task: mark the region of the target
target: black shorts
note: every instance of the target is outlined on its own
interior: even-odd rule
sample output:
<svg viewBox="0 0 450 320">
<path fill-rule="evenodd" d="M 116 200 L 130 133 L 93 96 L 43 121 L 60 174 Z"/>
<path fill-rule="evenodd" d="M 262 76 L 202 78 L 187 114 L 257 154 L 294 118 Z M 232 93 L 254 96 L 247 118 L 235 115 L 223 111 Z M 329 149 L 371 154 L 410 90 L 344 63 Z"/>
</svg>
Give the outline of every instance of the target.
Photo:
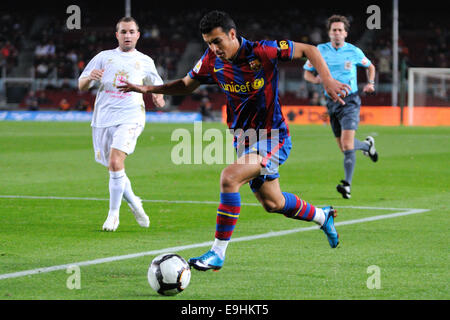
<svg viewBox="0 0 450 320">
<path fill-rule="evenodd" d="M 360 113 L 361 99 L 357 93 L 353 93 L 343 99 L 346 104 L 342 106 L 339 102 L 335 102 L 328 98 L 327 99 L 327 104 L 328 114 L 330 118 L 330 124 L 335 137 L 340 137 L 342 130 L 357 130 L 360 119 Z"/>
</svg>

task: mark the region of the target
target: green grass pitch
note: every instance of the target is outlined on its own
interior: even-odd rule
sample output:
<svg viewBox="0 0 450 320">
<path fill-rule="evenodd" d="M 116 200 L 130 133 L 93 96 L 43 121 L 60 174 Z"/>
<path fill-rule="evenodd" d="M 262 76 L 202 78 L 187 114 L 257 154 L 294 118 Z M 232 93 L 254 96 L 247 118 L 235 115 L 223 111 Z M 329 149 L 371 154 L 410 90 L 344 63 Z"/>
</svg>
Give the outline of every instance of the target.
<svg viewBox="0 0 450 320">
<path fill-rule="evenodd" d="M 194 129 L 192 124 L 148 124 L 140 138 L 135 153 L 126 160 L 126 170 L 136 194 L 145 199 L 144 206 L 152 221 L 149 229 L 139 228 L 125 202 L 122 204 L 119 229 L 112 233 L 102 232 L 101 228 L 108 211 L 108 171 L 94 161 L 90 126 L 86 123 L 66 123 L 0 122 L 0 300 L 46 299 L 213 300 L 225 299 L 240 300 L 368 299 L 449 299 L 450 153 L 450 127 L 423 128 L 360 126 L 356 136 L 361 139 L 370 134 L 375 135 L 380 158 L 375 164 L 358 152 L 351 200 L 342 199 L 334 187 L 343 177 L 342 158 L 328 126 L 290 126 L 293 148 L 289 159 L 280 169 L 282 191 L 294 192 L 313 205 L 333 205 L 338 208 L 337 226 L 341 241 L 340 248 L 331 249 L 322 230 L 310 230 L 233 242 L 229 245 L 224 268 L 218 272 L 200 272 L 192 270 L 191 283 L 185 291 L 174 297 L 163 297 L 152 291 L 147 282 L 147 268 L 156 254 L 80 266 L 80 288 L 69 289 L 71 273 L 64 269 L 10 277 L 6 275 L 18 272 L 183 246 L 188 247 L 176 252 L 187 259 L 205 252 L 210 246 L 194 247 L 189 246 L 212 241 L 214 236 L 220 172 L 226 165 L 176 165 L 171 162 L 171 150 L 177 144 L 171 140 L 171 133 L 178 128 Z M 267 213 L 258 205 L 248 185 L 241 188 L 243 207 L 233 238 L 238 239 L 281 231 L 312 227 L 312 223 L 287 219 L 281 215 Z M 426 209 L 422 212 L 371 221 L 364 218 L 408 212 L 414 209 Z M 224 124 L 204 123 L 203 129 L 216 128 L 225 131 Z M 374 288 L 374 283 L 375 275 L 379 286 Z"/>
</svg>

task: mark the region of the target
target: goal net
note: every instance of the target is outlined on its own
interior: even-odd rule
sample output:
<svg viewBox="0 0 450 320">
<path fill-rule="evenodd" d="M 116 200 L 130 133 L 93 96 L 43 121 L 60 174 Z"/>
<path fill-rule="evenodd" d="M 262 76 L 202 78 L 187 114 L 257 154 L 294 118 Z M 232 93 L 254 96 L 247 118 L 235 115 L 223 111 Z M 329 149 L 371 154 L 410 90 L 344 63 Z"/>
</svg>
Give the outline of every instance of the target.
<svg viewBox="0 0 450 320">
<path fill-rule="evenodd" d="M 415 125 L 419 116 L 418 111 L 420 110 L 420 116 L 435 113 L 434 107 L 450 107 L 450 68 L 408 68 L 408 104 L 407 125 Z"/>
</svg>

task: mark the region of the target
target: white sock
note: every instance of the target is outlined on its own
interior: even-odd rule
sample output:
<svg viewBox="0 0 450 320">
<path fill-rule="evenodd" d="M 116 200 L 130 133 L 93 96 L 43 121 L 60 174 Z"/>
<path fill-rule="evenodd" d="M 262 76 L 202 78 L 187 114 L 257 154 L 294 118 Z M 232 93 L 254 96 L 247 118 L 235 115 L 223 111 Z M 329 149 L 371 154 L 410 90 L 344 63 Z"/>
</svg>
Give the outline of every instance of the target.
<svg viewBox="0 0 450 320">
<path fill-rule="evenodd" d="M 217 253 L 221 259 L 224 259 L 226 250 L 229 243 L 229 240 L 220 240 L 216 238 L 212 247 L 211 250 Z"/>
<path fill-rule="evenodd" d="M 318 207 L 314 208 L 316 209 L 315 216 L 314 215 L 313 221 L 317 223 L 318 225 L 322 226 L 324 224 L 325 220 L 325 215 L 324 211 L 320 208 L 316 208 Z"/>
<path fill-rule="evenodd" d="M 110 195 L 110 214 L 118 214 L 119 212 L 125 186 L 125 179 L 126 175 L 124 169 L 119 171 L 110 171 L 109 187 Z"/>
<path fill-rule="evenodd" d="M 125 183 L 123 195 L 124 199 L 129 203 L 133 203 L 135 201 L 136 197 L 132 189 L 130 180 L 129 179 L 125 174 L 124 180 L 125 178 Z"/>
</svg>

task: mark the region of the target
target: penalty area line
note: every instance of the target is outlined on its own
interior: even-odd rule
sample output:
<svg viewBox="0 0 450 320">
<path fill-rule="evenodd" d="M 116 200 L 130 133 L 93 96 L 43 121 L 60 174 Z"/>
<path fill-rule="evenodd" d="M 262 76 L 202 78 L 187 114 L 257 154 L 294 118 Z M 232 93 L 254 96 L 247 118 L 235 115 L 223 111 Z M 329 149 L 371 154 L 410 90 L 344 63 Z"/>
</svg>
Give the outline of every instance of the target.
<svg viewBox="0 0 450 320">
<path fill-rule="evenodd" d="M 210 246 L 214 243 L 212 240 L 207 242 L 198 243 L 188 245 L 171 247 L 155 250 L 131 254 L 103 258 L 85 261 L 40 268 L 11 273 L 0 274 L 0 280 L 22 277 L 37 274 L 47 273 L 60 270 L 65 270 L 70 267 L 76 266 L 81 267 L 130 259 L 137 258 L 145 256 L 158 255 L 163 253 L 176 252 L 197 248 Z M 400 212 L 344 221 L 335 223 L 335 226 L 341 226 L 368 222 L 405 216 L 409 215 L 422 213 L 430 211 L 429 209 L 408 209 L 410 210 Z M 297 233 L 320 229 L 318 225 L 309 227 L 297 228 L 293 229 L 273 232 L 249 236 L 240 237 L 232 239 L 231 242 L 239 242 L 256 240 L 287 235 Z"/>
</svg>

